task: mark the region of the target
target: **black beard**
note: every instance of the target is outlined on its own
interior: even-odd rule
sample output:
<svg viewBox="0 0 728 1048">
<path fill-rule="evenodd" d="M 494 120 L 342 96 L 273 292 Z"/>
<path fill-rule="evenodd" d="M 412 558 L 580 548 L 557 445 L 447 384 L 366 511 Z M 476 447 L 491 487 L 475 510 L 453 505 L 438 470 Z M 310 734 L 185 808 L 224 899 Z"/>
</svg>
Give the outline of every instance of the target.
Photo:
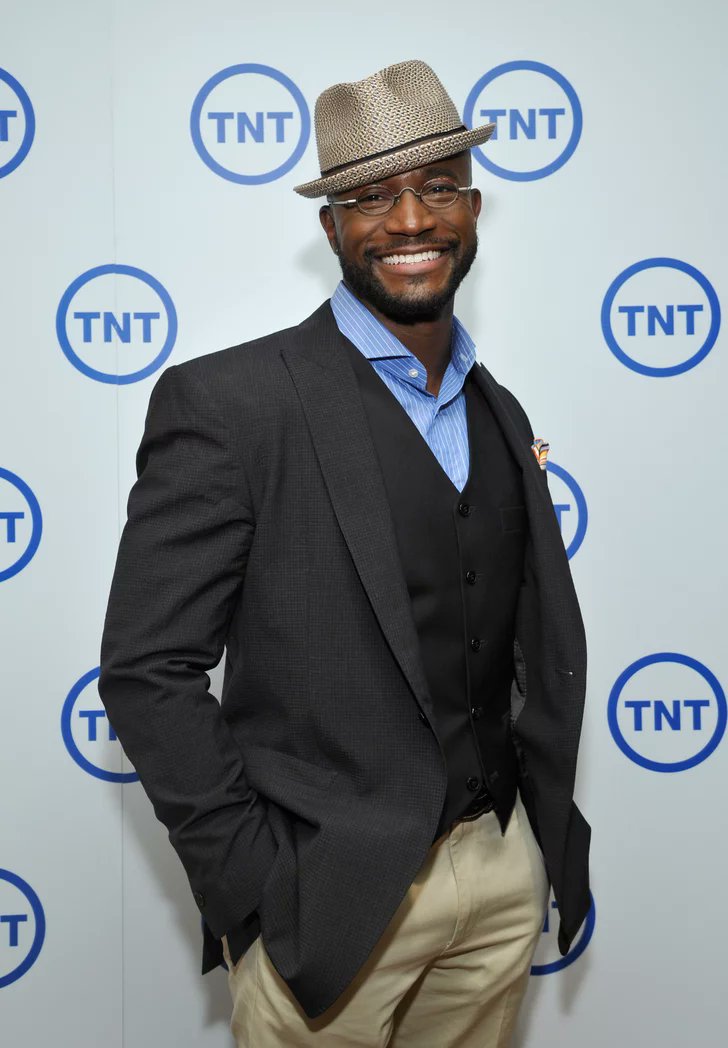
<svg viewBox="0 0 728 1048">
<path fill-rule="evenodd" d="M 360 266 L 345 258 L 339 250 L 338 257 L 344 281 L 352 292 L 361 300 L 375 307 L 380 313 L 396 323 L 407 324 L 437 320 L 454 296 L 462 281 L 469 271 L 477 254 L 477 234 L 465 249 L 454 245 L 449 249 L 455 260 L 448 282 L 441 292 L 431 294 L 424 298 L 396 297 L 387 290 L 375 275 L 373 267 L 374 254 L 365 253 L 365 263 Z M 416 284 L 419 277 L 415 276 L 409 279 Z M 422 274 L 423 283 L 427 278 Z"/>
</svg>

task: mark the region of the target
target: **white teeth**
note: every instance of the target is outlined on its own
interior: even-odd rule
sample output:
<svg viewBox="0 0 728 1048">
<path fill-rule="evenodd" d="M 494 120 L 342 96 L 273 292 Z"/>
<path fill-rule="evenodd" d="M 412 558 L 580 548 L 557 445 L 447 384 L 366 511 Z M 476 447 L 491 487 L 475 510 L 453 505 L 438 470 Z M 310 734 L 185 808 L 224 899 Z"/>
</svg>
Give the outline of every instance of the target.
<svg viewBox="0 0 728 1048">
<path fill-rule="evenodd" d="M 439 258 L 443 252 L 432 250 L 413 254 L 401 255 L 394 255 L 382 257 L 381 261 L 388 265 L 401 265 L 414 264 L 425 261 L 430 261 Z"/>
</svg>

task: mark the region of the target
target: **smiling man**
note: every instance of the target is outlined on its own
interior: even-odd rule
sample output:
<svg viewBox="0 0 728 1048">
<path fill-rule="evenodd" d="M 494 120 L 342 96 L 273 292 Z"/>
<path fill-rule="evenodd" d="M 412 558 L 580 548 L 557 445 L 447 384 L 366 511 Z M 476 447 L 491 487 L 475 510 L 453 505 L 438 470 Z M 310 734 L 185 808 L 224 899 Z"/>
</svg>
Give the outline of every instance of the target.
<svg viewBox="0 0 728 1048">
<path fill-rule="evenodd" d="M 226 961 L 233 1008 L 231 1025 L 239 1048 L 312 1045 L 335 1048 L 503 1048 L 510 1043 L 552 886 L 560 914 L 559 947 L 566 954 L 589 908 L 589 827 L 572 799 L 585 689 L 586 655 L 583 625 L 545 475 L 547 444 L 536 439 L 520 404 L 476 359 L 474 341 L 453 314 L 454 294 L 476 258 L 480 192 L 471 185 L 470 147 L 486 142 L 495 125 L 466 130 L 443 86 L 426 63 L 410 60 L 323 92 L 314 114 L 321 176 L 295 189 L 306 198 L 326 197 L 319 218 L 344 275 L 331 298 L 295 327 L 168 369 L 153 390 L 105 621 L 99 690 L 108 715 L 186 870 L 204 925 L 203 973 Z M 222 703 L 209 694 L 207 673 L 226 653 Z"/>
</svg>

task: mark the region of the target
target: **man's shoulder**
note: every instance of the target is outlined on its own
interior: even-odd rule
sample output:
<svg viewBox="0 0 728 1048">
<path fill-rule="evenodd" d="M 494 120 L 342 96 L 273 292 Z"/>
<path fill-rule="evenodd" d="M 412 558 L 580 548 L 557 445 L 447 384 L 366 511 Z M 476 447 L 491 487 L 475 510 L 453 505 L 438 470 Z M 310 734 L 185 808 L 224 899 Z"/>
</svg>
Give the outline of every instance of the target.
<svg viewBox="0 0 728 1048">
<path fill-rule="evenodd" d="M 281 356 L 281 350 L 301 343 L 314 336 L 317 326 L 334 320 L 327 299 L 308 317 L 299 323 L 238 344 L 193 357 L 174 366 L 179 379 L 187 378 L 211 389 L 234 390 L 248 389 L 251 383 L 256 387 L 280 378 L 280 370 L 284 365 Z"/>
</svg>

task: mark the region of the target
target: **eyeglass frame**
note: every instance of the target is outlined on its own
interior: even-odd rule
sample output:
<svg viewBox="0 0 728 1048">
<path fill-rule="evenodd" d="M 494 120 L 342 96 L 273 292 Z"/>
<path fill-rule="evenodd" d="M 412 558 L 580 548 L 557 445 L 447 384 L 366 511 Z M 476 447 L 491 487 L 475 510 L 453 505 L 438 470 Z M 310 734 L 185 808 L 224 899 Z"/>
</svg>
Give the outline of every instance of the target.
<svg viewBox="0 0 728 1048">
<path fill-rule="evenodd" d="M 362 189 L 358 197 L 345 200 L 336 200 L 327 196 L 327 204 L 334 205 L 356 206 L 357 210 L 366 217 L 381 217 L 391 212 L 406 191 L 411 191 L 428 210 L 436 212 L 452 206 L 458 202 L 461 192 L 471 192 L 475 187 L 471 185 L 465 186 L 453 186 L 457 191 L 456 199 L 447 204 L 433 207 L 422 199 L 422 194 L 427 186 L 433 183 L 448 181 L 441 176 L 435 176 L 425 182 L 419 191 L 410 186 L 405 186 L 399 193 L 395 193 L 387 187 L 380 186 L 375 183 Z M 359 198 L 367 192 L 377 188 L 383 189 L 392 194 L 392 203 L 385 211 L 375 212 L 365 212 L 359 205 Z"/>
</svg>

